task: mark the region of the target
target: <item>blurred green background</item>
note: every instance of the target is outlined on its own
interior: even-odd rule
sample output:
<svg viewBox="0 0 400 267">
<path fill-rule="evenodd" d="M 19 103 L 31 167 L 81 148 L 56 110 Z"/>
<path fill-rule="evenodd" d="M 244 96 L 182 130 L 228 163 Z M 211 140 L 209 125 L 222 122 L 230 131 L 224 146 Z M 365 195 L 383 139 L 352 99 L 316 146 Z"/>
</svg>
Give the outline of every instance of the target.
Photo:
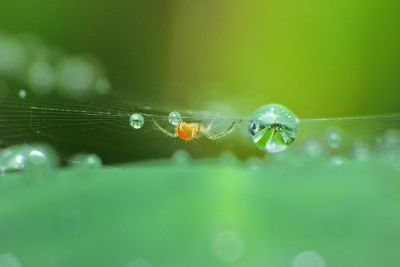
<svg viewBox="0 0 400 267">
<path fill-rule="evenodd" d="M 0 4 L 0 30 L 12 33 L 34 33 L 50 44 L 61 47 L 70 53 L 90 52 L 98 57 L 106 66 L 115 94 L 136 104 L 155 105 L 200 109 L 222 103 L 229 105 L 240 112 L 250 112 L 264 103 L 275 102 L 291 107 L 300 117 L 321 117 L 400 112 L 400 38 L 399 19 L 400 5 L 398 1 L 342 0 L 331 2 L 290 0 L 286 1 L 190 1 L 184 0 L 158 1 L 60 0 L 56 1 L 40 0 L 2 0 Z"/>
</svg>

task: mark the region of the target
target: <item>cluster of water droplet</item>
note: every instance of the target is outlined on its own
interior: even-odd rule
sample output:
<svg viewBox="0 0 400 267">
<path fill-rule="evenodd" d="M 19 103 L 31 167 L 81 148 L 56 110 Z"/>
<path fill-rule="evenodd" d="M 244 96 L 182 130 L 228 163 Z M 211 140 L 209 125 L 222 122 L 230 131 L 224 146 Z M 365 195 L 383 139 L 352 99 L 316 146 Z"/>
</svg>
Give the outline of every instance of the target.
<svg viewBox="0 0 400 267">
<path fill-rule="evenodd" d="M 43 145 L 17 145 L 6 148 L 0 151 L 0 170 L 3 175 L 8 172 L 21 171 L 23 170 L 29 173 L 29 177 L 37 180 L 44 181 L 48 180 L 53 178 L 54 173 L 54 169 L 58 163 L 58 159 L 56 154 L 53 149 L 47 146 Z"/>
<path fill-rule="evenodd" d="M 9 173 L 20 172 L 24 173 L 28 179 L 37 182 L 46 182 L 52 180 L 60 161 L 55 151 L 49 146 L 41 144 L 34 144 L 32 145 L 26 144 L 16 145 L 8 147 L 0 151 L 0 175 L 3 176 Z M 81 154 L 74 155 L 68 162 L 69 166 L 74 167 L 78 167 L 87 169 L 100 168 L 102 165 L 102 161 L 100 157 L 94 154 Z"/>
<path fill-rule="evenodd" d="M 104 72 L 104 68 L 99 62 L 92 57 L 74 56 L 69 56 L 58 48 L 45 45 L 46 44 L 35 35 L 13 35 L 0 33 L 0 76 L 3 77 L 0 81 L 0 92 L 8 91 L 8 82 L 21 81 L 33 92 L 40 95 L 47 94 L 55 90 L 64 95 L 74 97 L 91 94 L 103 94 L 108 92 L 111 87 L 109 82 Z M 26 98 L 26 90 L 20 90 L 18 94 L 21 98 Z"/>
</svg>

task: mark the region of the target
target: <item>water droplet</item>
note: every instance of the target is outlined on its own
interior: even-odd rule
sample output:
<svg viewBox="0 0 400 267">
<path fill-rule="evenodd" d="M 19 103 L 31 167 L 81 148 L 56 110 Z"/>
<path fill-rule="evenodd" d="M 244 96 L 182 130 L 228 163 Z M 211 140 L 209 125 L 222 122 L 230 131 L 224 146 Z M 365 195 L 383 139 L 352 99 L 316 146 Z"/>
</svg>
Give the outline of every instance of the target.
<svg viewBox="0 0 400 267">
<path fill-rule="evenodd" d="M 148 260 L 142 259 L 136 259 L 132 261 L 125 265 L 125 267 L 152 267 L 152 264 L 147 261 Z"/>
<path fill-rule="evenodd" d="M 21 99 L 22 99 L 26 98 L 27 94 L 28 93 L 24 90 L 19 90 L 18 95 Z"/>
<path fill-rule="evenodd" d="M 257 157 L 251 157 L 246 160 L 246 166 L 252 171 L 256 171 L 260 169 L 263 165 L 263 160 Z"/>
<path fill-rule="evenodd" d="M 353 142 L 353 151 L 352 153 L 354 158 L 359 161 L 365 161 L 368 159 L 369 155 L 369 150 L 368 145 L 363 142 L 363 141 L 358 140 Z"/>
<path fill-rule="evenodd" d="M 316 139 L 311 139 L 304 143 L 303 149 L 306 155 L 310 157 L 318 157 L 322 155 L 325 151 L 324 152 L 324 148 L 320 141 Z"/>
<path fill-rule="evenodd" d="M 221 154 L 219 157 L 219 161 L 223 164 L 232 165 L 240 163 L 239 159 L 235 156 L 235 154 L 230 151 L 226 151 L 222 153 Z"/>
<path fill-rule="evenodd" d="M 135 129 L 139 129 L 143 127 L 144 123 L 144 119 L 142 115 L 137 113 L 133 113 L 135 114 L 132 114 L 129 120 L 130 126 Z"/>
<path fill-rule="evenodd" d="M 6 254 L 0 254 L 0 267 L 20 267 L 21 265 L 21 264 L 18 258 L 14 255 L 9 253 L 4 253 Z"/>
<path fill-rule="evenodd" d="M 399 131 L 394 129 L 390 129 L 384 133 L 383 139 L 385 147 L 385 148 L 389 149 L 393 149 L 400 144 L 400 133 Z"/>
<path fill-rule="evenodd" d="M 234 262 L 241 258 L 244 253 L 245 248 L 244 243 L 236 231 L 227 230 L 227 231 L 220 232 L 214 237 L 214 241 L 213 248 L 214 252 L 219 259 L 224 262 Z"/>
<path fill-rule="evenodd" d="M 180 113 L 176 111 L 174 111 L 170 113 L 168 117 L 168 121 L 170 124 L 175 126 L 181 123 L 182 121 L 182 117 Z"/>
<path fill-rule="evenodd" d="M 331 164 L 334 166 L 339 166 L 343 165 L 344 161 L 345 163 L 345 159 L 344 157 L 339 155 L 334 155 L 336 156 L 332 156 L 330 159 Z"/>
<path fill-rule="evenodd" d="M 12 146 L 5 149 L 0 152 L 0 167 L 4 172 L 17 171 L 24 170 L 31 181 L 33 178 L 34 180 L 45 181 L 52 179 L 54 174 L 54 169 L 57 164 L 58 160 L 56 155 L 54 151 L 50 148 L 44 145 L 15 145 L 17 146 Z"/>
<path fill-rule="evenodd" d="M 61 88 L 65 90 L 63 92 L 73 96 L 79 96 L 85 93 L 93 86 L 95 79 L 96 74 L 94 66 L 87 60 L 83 58 L 75 57 L 77 58 L 67 58 L 63 60 L 60 64 L 58 77 Z"/>
<path fill-rule="evenodd" d="M 342 133 L 339 129 L 335 128 L 331 128 L 333 129 L 329 129 L 327 133 L 326 138 L 327 143 L 330 148 L 335 149 L 339 148 L 342 142 Z"/>
<path fill-rule="evenodd" d="M 184 164 L 188 163 L 191 159 L 191 157 L 189 153 L 187 151 L 183 150 L 176 150 L 172 156 L 172 161 L 178 164 Z"/>
<path fill-rule="evenodd" d="M 298 127 L 299 121 L 295 114 L 285 107 L 278 104 L 269 104 L 258 108 L 251 117 L 248 130 L 253 141 L 259 149 L 270 153 L 274 153 L 286 150 L 295 140 L 297 136 Z"/>
<path fill-rule="evenodd" d="M 296 255 L 293 261 L 292 266 L 295 267 L 325 267 L 326 265 L 324 258 L 318 253 L 314 251 L 305 251 Z"/>
<path fill-rule="evenodd" d="M 70 164 L 70 165 L 78 167 L 91 168 L 100 168 L 102 165 L 102 161 L 100 157 L 95 154 L 78 154 L 74 156 L 68 161 Z"/>
</svg>

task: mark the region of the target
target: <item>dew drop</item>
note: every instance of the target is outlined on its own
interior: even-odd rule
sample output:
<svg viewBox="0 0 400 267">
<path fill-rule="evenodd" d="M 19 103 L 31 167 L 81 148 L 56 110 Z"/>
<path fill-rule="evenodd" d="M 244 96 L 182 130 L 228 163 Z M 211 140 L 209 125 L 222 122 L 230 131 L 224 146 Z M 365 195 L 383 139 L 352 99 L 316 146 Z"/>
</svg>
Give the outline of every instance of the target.
<svg viewBox="0 0 400 267">
<path fill-rule="evenodd" d="M 296 255 L 293 261 L 292 267 L 325 267 L 326 265 L 324 258 L 318 253 L 314 251 L 305 251 Z"/>
<path fill-rule="evenodd" d="M 344 161 L 345 163 L 345 159 L 344 157 L 339 155 L 334 155 L 336 156 L 332 156 L 330 159 L 330 161 L 331 165 L 335 166 L 339 166 L 343 165 Z"/>
<path fill-rule="evenodd" d="M 87 168 L 94 168 L 92 169 L 100 168 L 102 165 L 102 161 L 100 157 L 95 154 L 78 154 L 74 156 L 67 162 L 69 162 L 71 166 Z"/>
<path fill-rule="evenodd" d="M 172 156 L 172 160 L 174 163 L 181 164 L 186 164 L 190 162 L 191 158 L 190 154 L 187 151 L 183 150 L 176 150 Z"/>
<path fill-rule="evenodd" d="M 306 142 L 305 143 L 303 147 L 304 152 L 307 156 L 315 158 L 321 156 L 324 152 L 324 148 L 320 141 L 317 139 L 311 139 Z"/>
<path fill-rule="evenodd" d="M 251 117 L 248 129 L 253 142 L 261 150 L 271 153 L 277 153 L 286 150 L 295 140 L 297 136 L 299 120 L 294 113 L 284 106 L 277 104 L 268 104 L 257 109 Z"/>
<path fill-rule="evenodd" d="M 150 262 L 145 259 L 137 259 L 133 260 L 124 266 L 127 267 L 152 267 L 152 264 Z"/>
<path fill-rule="evenodd" d="M 19 90 L 18 95 L 21 99 L 22 99 L 26 98 L 27 94 L 28 93 L 24 90 Z"/>
<path fill-rule="evenodd" d="M 170 113 L 168 117 L 168 121 L 170 124 L 175 126 L 181 123 L 182 121 L 182 117 L 180 113 L 176 111 L 174 111 Z"/>
<path fill-rule="evenodd" d="M 6 254 L 0 254 L 0 267 L 20 267 L 21 265 L 21 264 L 18 258 L 14 255 L 9 253 L 4 253 Z"/>
<path fill-rule="evenodd" d="M 5 149 L 0 152 L 0 168 L 4 173 L 15 171 L 25 171 L 26 175 L 30 180 L 34 180 L 47 181 L 53 178 L 54 173 L 54 169 L 57 164 L 58 160 L 56 154 L 51 148 L 44 145 L 15 145 L 17 146 L 12 146 Z"/>
<path fill-rule="evenodd" d="M 385 132 L 383 138 L 384 144 L 386 149 L 392 149 L 399 145 L 400 145 L 400 133 L 399 131 L 394 129 L 390 129 Z"/>
<path fill-rule="evenodd" d="M 329 129 L 326 135 L 326 140 L 329 147 L 333 149 L 336 149 L 340 147 L 342 142 L 342 134 L 340 130 L 335 128 L 331 128 L 333 129 Z"/>
<path fill-rule="evenodd" d="M 144 123 L 144 119 L 142 115 L 137 113 L 133 113 L 135 114 L 132 114 L 129 120 L 130 126 L 135 129 L 139 129 L 143 127 Z"/>
<path fill-rule="evenodd" d="M 359 161 L 366 161 L 369 157 L 370 152 L 367 144 L 362 141 L 358 140 L 356 140 L 353 144 L 353 151 L 352 153 L 354 158 Z"/>
<path fill-rule="evenodd" d="M 224 231 L 217 233 L 214 239 L 213 249 L 215 254 L 221 261 L 226 262 L 235 262 L 243 256 L 245 248 L 244 243 L 236 231 L 228 230 L 229 231 Z"/>
<path fill-rule="evenodd" d="M 233 165 L 238 164 L 240 163 L 239 159 L 235 156 L 235 154 L 230 151 L 224 151 L 219 157 L 219 162 L 223 164 L 229 165 Z"/>
</svg>

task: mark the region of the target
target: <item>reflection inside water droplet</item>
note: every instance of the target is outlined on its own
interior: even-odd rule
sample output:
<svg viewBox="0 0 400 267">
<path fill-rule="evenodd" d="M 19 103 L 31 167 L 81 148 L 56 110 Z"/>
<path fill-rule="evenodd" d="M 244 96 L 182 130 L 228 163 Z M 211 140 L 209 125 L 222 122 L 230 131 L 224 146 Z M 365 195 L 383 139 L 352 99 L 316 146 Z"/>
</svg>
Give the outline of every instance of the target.
<svg viewBox="0 0 400 267">
<path fill-rule="evenodd" d="M 133 113 L 135 114 L 132 114 L 129 120 L 129 123 L 131 127 L 135 129 L 139 129 L 143 127 L 144 123 L 144 119 L 142 115 L 138 113 Z"/>
<path fill-rule="evenodd" d="M 259 149 L 270 153 L 274 153 L 286 150 L 295 140 L 297 136 L 298 126 L 299 121 L 295 114 L 285 107 L 277 104 L 268 104 L 256 110 L 254 114 L 252 115 L 249 123 L 248 130 L 252 140 Z"/>
</svg>

